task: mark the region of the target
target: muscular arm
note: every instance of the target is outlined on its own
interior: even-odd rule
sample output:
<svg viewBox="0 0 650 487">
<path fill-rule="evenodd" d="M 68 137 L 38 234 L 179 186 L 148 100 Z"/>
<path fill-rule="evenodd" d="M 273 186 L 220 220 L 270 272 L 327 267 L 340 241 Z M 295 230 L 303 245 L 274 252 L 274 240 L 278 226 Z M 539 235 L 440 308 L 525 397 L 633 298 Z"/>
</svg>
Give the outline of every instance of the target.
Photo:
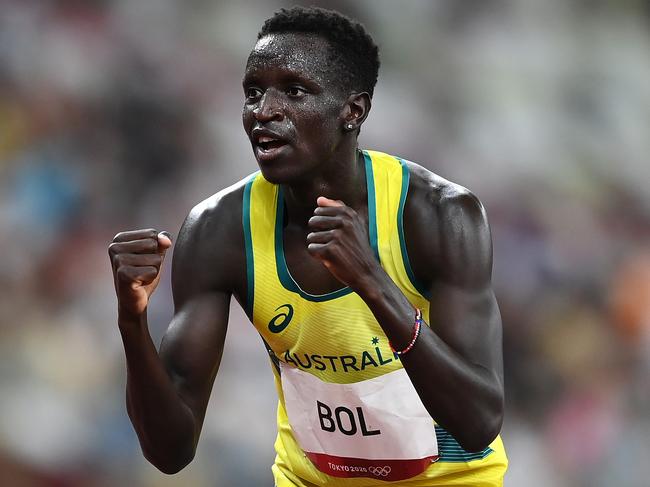
<svg viewBox="0 0 650 487">
<path fill-rule="evenodd" d="M 414 166 L 405 215 L 407 248 L 417 277 L 429 286 L 431 327 L 424 326 L 413 349 L 400 358 L 428 413 L 468 451 L 482 451 L 497 435 L 501 427 L 503 414 L 503 386 L 501 328 L 500 316 L 491 285 L 492 249 L 489 229 L 483 208 L 478 200 L 466 190 L 434 176 L 418 166 Z M 358 216 L 348 208 L 338 209 L 330 208 L 316 210 L 315 229 L 320 215 L 329 215 L 328 219 L 341 218 L 340 222 L 327 224 L 338 228 L 335 239 L 311 237 L 310 251 L 324 263 L 337 278 L 351 286 L 366 302 L 396 349 L 403 349 L 411 340 L 414 323 L 414 308 L 401 291 L 374 259 L 367 244 L 361 245 L 363 224 L 358 223 Z"/>
<path fill-rule="evenodd" d="M 486 447 L 499 433 L 503 417 L 503 376 L 500 314 L 491 286 L 492 251 L 490 233 L 482 205 L 470 192 L 454 186 L 432 187 L 430 182 L 414 189 L 408 210 L 407 239 L 411 262 L 429 288 L 431 327 L 424 327 L 415 347 L 400 358 L 425 406 L 433 418 L 453 435 L 467 451 L 479 451 Z M 413 325 L 412 306 L 390 279 L 383 279 L 378 293 L 369 293 L 367 301 L 396 348 L 403 348 L 410 340 Z"/>
<path fill-rule="evenodd" d="M 190 214 L 183 225 L 175 248 L 172 277 L 175 311 L 158 353 L 148 331 L 146 313 L 125 312 L 121 305 L 118 321 L 124 344 L 127 362 L 127 410 L 139 438 L 145 457 L 164 473 L 175 473 L 188 464 L 194 456 L 213 382 L 219 366 L 226 333 L 230 297 L 236 286 L 236 276 L 243 272 L 236 267 L 243 262 L 239 255 L 243 246 L 241 239 L 241 205 L 237 208 L 237 195 L 228 195 L 222 198 L 215 197 L 196 207 Z"/>
<path fill-rule="evenodd" d="M 119 320 L 127 361 L 127 411 L 138 436 L 145 457 L 160 470 L 166 473 L 177 473 L 193 459 L 200 432 L 209 394 L 219 363 L 225 335 L 229 298 L 229 294 L 213 292 L 194 297 L 187 301 L 174 317 L 165 335 L 159 356 L 149 334 L 145 315 L 135 324 L 123 319 Z M 191 358 L 188 353 L 198 341 L 202 349 Z"/>
</svg>

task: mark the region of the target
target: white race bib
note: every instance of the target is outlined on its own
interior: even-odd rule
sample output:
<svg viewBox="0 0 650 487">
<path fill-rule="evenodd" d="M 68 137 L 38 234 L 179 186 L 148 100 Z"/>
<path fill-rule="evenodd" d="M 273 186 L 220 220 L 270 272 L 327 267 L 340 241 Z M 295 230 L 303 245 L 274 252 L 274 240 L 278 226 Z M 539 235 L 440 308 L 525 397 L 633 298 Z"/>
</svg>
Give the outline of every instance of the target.
<svg viewBox="0 0 650 487">
<path fill-rule="evenodd" d="M 399 369 L 376 378 L 350 384 L 327 383 L 308 373 L 280 362 L 282 383 L 287 414 L 296 439 L 307 456 L 320 471 L 335 477 L 367 477 L 390 481 L 398 481 L 418 475 L 439 457 L 433 420 L 424 407 L 405 370 Z"/>
</svg>

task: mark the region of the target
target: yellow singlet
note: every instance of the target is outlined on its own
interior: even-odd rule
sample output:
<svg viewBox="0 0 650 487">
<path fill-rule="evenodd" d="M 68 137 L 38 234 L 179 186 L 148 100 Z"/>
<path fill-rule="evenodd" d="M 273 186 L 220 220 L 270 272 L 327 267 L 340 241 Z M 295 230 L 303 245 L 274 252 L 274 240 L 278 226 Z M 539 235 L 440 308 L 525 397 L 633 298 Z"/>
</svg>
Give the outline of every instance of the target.
<svg viewBox="0 0 650 487">
<path fill-rule="evenodd" d="M 272 469 L 277 487 L 349 486 L 356 487 L 381 485 L 428 486 L 501 486 L 508 461 L 500 437 L 481 453 L 468 453 L 443 429 L 421 413 L 423 409 L 411 385 L 397 356 L 392 353 L 386 336 L 367 306 L 358 295 L 346 287 L 324 295 L 312 295 L 301 289 L 288 271 L 283 249 L 284 200 L 281 186 L 268 183 L 259 172 L 251 176 L 244 189 L 243 215 L 248 281 L 247 313 L 270 349 L 279 401 L 277 415 L 278 433 L 275 445 L 277 456 Z M 406 251 L 402 220 L 409 183 L 409 172 L 405 161 L 383 153 L 364 151 L 368 199 L 369 238 L 372 249 L 384 269 L 414 306 L 422 310 L 425 321 L 435 328 L 435 318 L 430 322 L 427 293 L 414 277 Z"/>
</svg>

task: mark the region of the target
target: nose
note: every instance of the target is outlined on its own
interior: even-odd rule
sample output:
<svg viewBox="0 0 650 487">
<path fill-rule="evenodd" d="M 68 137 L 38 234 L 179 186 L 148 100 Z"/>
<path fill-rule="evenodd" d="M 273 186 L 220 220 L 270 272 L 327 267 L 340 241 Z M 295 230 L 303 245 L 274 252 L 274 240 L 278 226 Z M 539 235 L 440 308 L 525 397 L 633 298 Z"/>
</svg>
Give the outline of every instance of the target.
<svg viewBox="0 0 650 487">
<path fill-rule="evenodd" d="M 255 118 L 258 122 L 281 121 L 284 117 L 281 105 L 278 99 L 270 89 L 264 92 L 257 105 L 253 110 Z"/>
</svg>

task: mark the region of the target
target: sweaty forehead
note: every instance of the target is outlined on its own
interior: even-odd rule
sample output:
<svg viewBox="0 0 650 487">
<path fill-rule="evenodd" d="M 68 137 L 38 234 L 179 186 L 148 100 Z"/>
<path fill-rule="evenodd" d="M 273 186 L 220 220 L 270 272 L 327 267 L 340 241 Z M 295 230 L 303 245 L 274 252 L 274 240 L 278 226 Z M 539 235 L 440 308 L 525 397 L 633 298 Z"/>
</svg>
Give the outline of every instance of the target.
<svg viewBox="0 0 650 487">
<path fill-rule="evenodd" d="M 255 70 L 276 67 L 282 68 L 307 74 L 311 77 L 329 78 L 328 73 L 332 70 L 327 61 L 331 47 L 328 41 L 315 34 L 297 33 L 280 33 L 266 35 L 257 41 L 249 56 L 246 67 L 247 73 Z"/>
</svg>

